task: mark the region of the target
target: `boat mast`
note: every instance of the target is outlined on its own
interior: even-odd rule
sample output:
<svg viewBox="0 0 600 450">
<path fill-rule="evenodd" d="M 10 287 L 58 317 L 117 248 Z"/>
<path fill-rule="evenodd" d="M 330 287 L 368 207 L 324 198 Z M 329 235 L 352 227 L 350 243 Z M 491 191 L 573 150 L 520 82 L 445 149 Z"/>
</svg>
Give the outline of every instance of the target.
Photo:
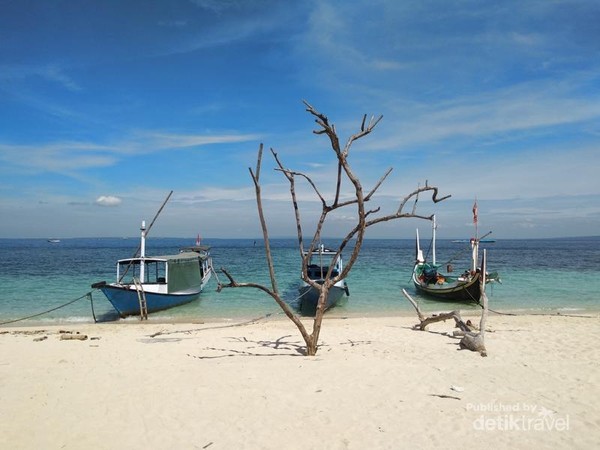
<svg viewBox="0 0 600 450">
<path fill-rule="evenodd" d="M 142 224 L 140 229 L 141 231 L 140 254 L 140 283 L 144 283 L 145 281 L 145 264 L 144 260 L 145 256 L 145 241 L 146 225 L 145 221 L 142 221 Z"/>
<path fill-rule="evenodd" d="M 477 201 L 475 198 L 475 200 L 472 212 L 473 212 L 473 221 L 475 228 L 475 239 L 478 240 L 478 208 Z"/>
<path fill-rule="evenodd" d="M 471 240 L 472 252 L 472 271 L 475 272 L 477 268 L 479 240 L 478 235 L 478 207 L 476 198 L 472 209 L 473 215 L 473 221 L 475 228 L 475 237 Z"/>
<path fill-rule="evenodd" d="M 324 279 L 323 268 L 323 260 L 324 244 L 320 244 L 319 247 L 319 259 L 320 275 L 321 279 Z"/>
<path fill-rule="evenodd" d="M 432 248 L 432 262 L 435 267 L 436 264 L 436 228 L 437 230 L 436 218 L 435 213 L 432 217 L 432 239 L 433 243 Z"/>
<path fill-rule="evenodd" d="M 419 231 L 417 227 L 416 232 L 416 263 L 424 263 L 425 261 L 423 255 L 423 253 L 420 247 L 420 244 Z"/>
<path fill-rule="evenodd" d="M 145 245 L 145 237 L 150 231 L 154 223 L 173 193 L 172 189 L 164 201 L 148 227 L 145 231 L 142 240 Z M 133 259 L 132 259 L 126 268 L 122 275 L 120 275 L 118 279 L 118 283 L 120 283 L 125 275 L 127 274 L 130 267 L 132 263 Z M 132 258 L 136 258 L 141 249 L 141 244 L 136 250 Z M 144 220 L 142 225 L 145 229 L 145 222 Z"/>
<path fill-rule="evenodd" d="M 471 239 L 472 255 L 472 265 L 471 269 L 474 273 L 477 270 L 478 252 L 479 243 L 478 239 L 474 238 Z"/>
</svg>

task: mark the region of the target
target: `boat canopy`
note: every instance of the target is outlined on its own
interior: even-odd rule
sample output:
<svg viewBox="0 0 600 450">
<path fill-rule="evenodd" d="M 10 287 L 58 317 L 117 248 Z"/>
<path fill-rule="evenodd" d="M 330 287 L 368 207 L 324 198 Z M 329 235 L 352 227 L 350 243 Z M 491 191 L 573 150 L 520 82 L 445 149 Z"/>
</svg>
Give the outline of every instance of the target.
<svg viewBox="0 0 600 450">
<path fill-rule="evenodd" d="M 198 254 L 202 257 L 208 257 L 209 255 L 210 246 L 204 245 L 196 245 L 192 246 L 184 247 L 180 249 L 180 253 L 194 253 Z"/>
<path fill-rule="evenodd" d="M 323 280 L 325 277 L 330 267 L 333 266 L 331 276 L 333 278 L 338 277 L 342 269 L 341 256 L 337 254 L 337 251 L 324 248 L 324 246 L 321 246 L 313 252 L 307 266 L 307 276 L 312 280 Z M 303 252 L 304 258 L 309 252 Z"/>
<path fill-rule="evenodd" d="M 138 264 L 143 259 L 145 263 L 156 262 L 170 262 L 168 263 L 176 262 L 180 260 L 196 260 L 205 256 L 198 253 L 189 251 L 191 252 L 184 252 L 177 254 L 160 256 L 158 257 L 132 258 L 122 259 L 117 262 L 120 264 L 129 264 L 130 262 L 133 264 Z"/>
<path fill-rule="evenodd" d="M 168 259 L 167 268 L 168 289 L 169 293 L 183 291 L 201 286 L 203 275 L 203 271 L 202 262 L 198 254 L 183 253 L 179 255 L 190 255 L 193 257 L 173 257 Z"/>
<path fill-rule="evenodd" d="M 126 284 L 131 284 L 133 281 L 133 277 L 139 277 L 141 261 L 146 266 L 144 283 L 168 283 L 168 293 L 177 292 L 200 286 L 204 275 L 205 269 L 202 263 L 207 259 L 198 253 L 194 252 L 183 252 L 178 254 L 155 257 L 137 258 L 131 258 L 118 260 L 117 279 Z M 127 279 L 122 279 L 127 275 Z"/>
</svg>

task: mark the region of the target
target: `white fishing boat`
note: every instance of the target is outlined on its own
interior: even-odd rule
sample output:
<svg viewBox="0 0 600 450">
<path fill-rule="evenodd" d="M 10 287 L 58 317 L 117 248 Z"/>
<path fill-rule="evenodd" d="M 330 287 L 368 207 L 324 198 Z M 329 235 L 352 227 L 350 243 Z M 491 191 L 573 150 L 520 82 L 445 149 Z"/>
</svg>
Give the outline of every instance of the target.
<svg viewBox="0 0 600 450">
<path fill-rule="evenodd" d="M 141 233 L 140 255 L 134 258 L 122 259 L 117 262 L 117 272 L 116 281 L 112 283 L 103 282 L 95 283 L 91 287 L 101 290 L 121 317 L 139 315 L 143 318 L 149 313 L 167 309 L 188 303 L 198 298 L 211 277 L 212 273 L 212 262 L 209 251 L 209 247 L 201 245 L 198 241 L 195 246 L 181 249 L 180 253 L 170 255 L 154 256 L 146 256 L 145 251 L 146 244 L 145 239 L 145 222 L 142 222 Z"/>
<path fill-rule="evenodd" d="M 310 260 L 307 266 L 307 277 L 314 284 L 312 284 L 302 279 L 302 284 L 300 288 L 300 310 L 303 315 L 315 315 L 321 291 L 315 284 L 322 285 L 324 282 L 328 272 L 331 269 L 330 279 L 334 280 L 337 277 L 342 273 L 343 267 L 342 256 L 335 251 L 326 249 L 322 244 L 318 249 L 311 254 Z M 337 305 L 344 295 L 349 296 L 349 290 L 345 279 L 339 279 L 333 284 L 329 290 L 325 305 L 325 310 L 333 307 Z M 303 252 L 303 257 L 307 257 L 307 252 Z"/>
</svg>

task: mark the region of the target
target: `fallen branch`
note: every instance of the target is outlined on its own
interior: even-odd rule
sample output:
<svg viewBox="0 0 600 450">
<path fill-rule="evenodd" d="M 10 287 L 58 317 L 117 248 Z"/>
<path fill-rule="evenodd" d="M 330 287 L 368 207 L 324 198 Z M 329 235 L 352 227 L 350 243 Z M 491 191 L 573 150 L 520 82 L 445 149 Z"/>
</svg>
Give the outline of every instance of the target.
<svg viewBox="0 0 600 450">
<path fill-rule="evenodd" d="M 466 333 L 459 343 L 461 349 L 468 349 L 479 353 L 483 357 L 487 356 L 487 352 L 484 341 L 485 326 L 486 324 L 488 308 L 488 300 L 483 287 L 480 302 L 483 306 L 482 315 L 480 323 L 480 330 L 476 333 Z M 485 273 L 485 264 L 482 269 L 482 272 Z"/>
<path fill-rule="evenodd" d="M 478 331 L 469 319 L 466 323 L 462 318 L 458 309 L 450 312 L 437 314 L 426 317 L 421 311 L 417 303 L 408 293 L 404 288 L 401 293 L 406 297 L 416 310 L 420 322 L 412 327 L 416 330 L 426 331 L 429 324 L 444 321 L 451 319 L 455 320 L 455 325 L 459 330 L 453 332 L 453 336 L 463 336 L 459 343 L 460 349 L 468 349 L 480 353 L 481 356 L 487 356 L 487 353 L 484 342 L 484 338 L 485 322 L 487 318 L 487 297 L 484 292 L 481 297 L 483 308 L 481 323 Z"/>
<path fill-rule="evenodd" d="M 220 325 L 202 328 L 181 330 L 167 331 L 162 330 L 152 334 L 148 336 L 152 338 L 159 336 L 181 333 L 189 334 L 193 332 L 198 332 L 208 330 L 220 329 L 224 328 L 239 327 L 254 324 L 271 316 L 273 314 L 271 313 L 266 314 L 266 315 L 253 319 L 243 322 L 225 325 Z"/>
<path fill-rule="evenodd" d="M 486 285 L 486 261 L 487 259 L 486 250 L 484 250 L 482 259 L 481 272 L 483 275 L 481 278 L 481 294 L 479 302 L 483 309 L 480 322 L 479 333 L 467 333 L 459 343 L 461 349 L 468 349 L 480 353 L 481 356 L 486 357 L 487 353 L 484 340 L 485 329 L 488 312 L 488 299 L 485 291 Z"/>
<path fill-rule="evenodd" d="M 461 330 L 454 333 L 463 333 L 459 335 L 472 332 L 474 328 L 470 321 L 464 322 L 460 315 L 460 311 L 456 310 L 446 313 L 435 314 L 427 318 L 421 311 L 417 303 L 408 293 L 405 289 L 402 289 L 402 293 L 406 297 L 416 310 L 420 323 L 413 326 L 413 329 L 418 329 L 422 331 L 426 331 L 428 325 L 438 322 L 454 319 L 456 326 Z"/>
</svg>

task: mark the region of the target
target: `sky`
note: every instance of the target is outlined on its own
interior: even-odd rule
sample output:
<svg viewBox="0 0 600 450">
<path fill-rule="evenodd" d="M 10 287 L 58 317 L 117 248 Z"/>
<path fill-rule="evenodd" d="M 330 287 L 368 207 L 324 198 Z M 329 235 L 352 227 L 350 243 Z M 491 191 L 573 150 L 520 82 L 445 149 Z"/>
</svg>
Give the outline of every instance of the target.
<svg viewBox="0 0 600 450">
<path fill-rule="evenodd" d="M 541 238 L 599 235 L 600 221 L 600 2 L 593 0 L 470 1 L 326 0 L 138 0 L 22 1 L 0 0 L 0 238 L 136 237 L 142 219 L 150 222 L 171 190 L 173 194 L 151 231 L 155 237 L 251 238 L 262 237 L 249 167 L 256 167 L 258 147 L 264 144 L 261 186 L 270 237 L 294 237 L 296 230 L 287 180 L 276 168 L 269 148 L 277 152 L 284 166 L 310 176 L 325 197 L 332 199 L 337 162 L 326 137 L 312 132 L 318 128 L 302 101 L 328 116 L 343 143 L 360 129 L 362 117 L 383 116 L 371 134 L 353 143 L 348 160 L 367 192 L 390 167 L 394 169 L 368 205 L 393 214 L 406 194 L 427 182 L 452 198 L 434 205 L 426 195 L 418 199 L 418 214 L 437 214 L 438 238 L 468 238 L 473 235 L 472 205 L 478 201 L 480 235 L 491 230 L 495 238 Z M 416 227 L 428 229 L 428 222 L 405 218 L 368 229 L 367 238 L 413 238 Z M 299 182 L 300 209 L 306 233 L 313 230 L 321 203 L 307 185 Z M 326 223 L 324 235 L 343 236 L 356 221 L 356 208 L 346 208 Z M 343 184 L 343 196 L 353 195 L 348 183 Z"/>
</svg>

